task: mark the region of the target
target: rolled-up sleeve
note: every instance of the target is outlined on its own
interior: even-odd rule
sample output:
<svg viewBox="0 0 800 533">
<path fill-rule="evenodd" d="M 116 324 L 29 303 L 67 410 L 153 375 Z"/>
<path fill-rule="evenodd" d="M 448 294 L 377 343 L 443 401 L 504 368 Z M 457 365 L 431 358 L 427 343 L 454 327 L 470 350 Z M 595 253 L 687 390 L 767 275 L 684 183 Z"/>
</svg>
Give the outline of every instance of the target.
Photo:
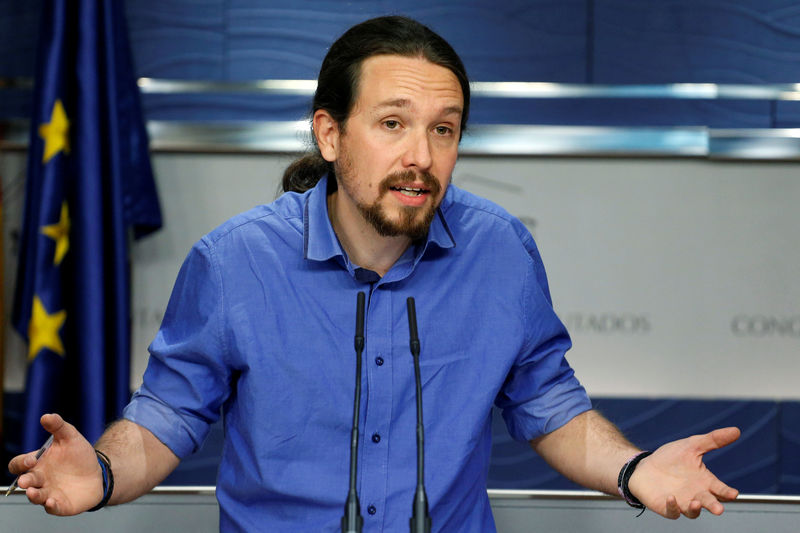
<svg viewBox="0 0 800 533">
<path fill-rule="evenodd" d="M 225 301 L 220 272 L 212 251 L 204 239 L 193 247 L 181 268 L 170 298 L 161 327 L 150 347 L 150 358 L 141 385 L 124 411 L 123 417 L 148 429 L 181 459 L 200 448 L 208 433 L 210 425 L 218 419 L 221 406 L 229 394 L 231 371 L 226 361 L 224 314 Z"/>
<path fill-rule="evenodd" d="M 531 260 L 521 297 L 525 327 L 525 342 L 497 398 L 496 404 L 501 410 L 510 434 L 516 440 L 527 441 L 556 430 L 577 415 L 591 409 L 591 402 L 567 361 L 565 355 L 571 344 L 566 328 L 554 312 L 551 301 L 545 271 L 533 239 L 526 231 L 523 240 Z"/>
</svg>

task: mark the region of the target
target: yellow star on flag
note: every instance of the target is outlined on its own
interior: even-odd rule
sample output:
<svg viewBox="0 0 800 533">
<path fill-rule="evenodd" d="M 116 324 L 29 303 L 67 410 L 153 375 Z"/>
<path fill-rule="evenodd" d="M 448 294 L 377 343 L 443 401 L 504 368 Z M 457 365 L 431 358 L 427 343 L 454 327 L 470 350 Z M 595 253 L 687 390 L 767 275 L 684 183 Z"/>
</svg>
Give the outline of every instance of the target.
<svg viewBox="0 0 800 533">
<path fill-rule="evenodd" d="M 57 99 L 53 107 L 49 123 L 45 123 L 39 126 L 39 136 L 44 140 L 45 144 L 43 158 L 45 164 L 62 150 L 66 153 L 70 152 L 69 141 L 69 122 L 62 103 L 60 99 Z"/>
<path fill-rule="evenodd" d="M 66 319 L 66 311 L 63 310 L 49 315 L 42 302 L 38 296 L 34 296 L 32 314 L 29 324 L 29 344 L 28 359 L 33 360 L 43 348 L 47 348 L 59 355 L 63 357 L 65 354 L 65 350 L 59 332 Z"/>
<path fill-rule="evenodd" d="M 69 248 L 69 238 L 70 222 L 67 203 L 65 200 L 62 204 L 59 221 L 55 224 L 43 226 L 41 229 L 41 233 L 55 240 L 56 246 L 54 260 L 54 265 L 60 265 Z"/>
</svg>

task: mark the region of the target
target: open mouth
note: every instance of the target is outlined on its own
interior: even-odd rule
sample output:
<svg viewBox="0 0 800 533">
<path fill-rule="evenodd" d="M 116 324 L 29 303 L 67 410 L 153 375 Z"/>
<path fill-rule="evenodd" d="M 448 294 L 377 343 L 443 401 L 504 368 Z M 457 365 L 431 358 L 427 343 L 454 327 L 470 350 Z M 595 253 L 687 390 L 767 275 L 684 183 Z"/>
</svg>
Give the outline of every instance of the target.
<svg viewBox="0 0 800 533">
<path fill-rule="evenodd" d="M 418 197 L 429 192 L 429 190 L 420 188 L 410 187 L 390 187 L 391 190 L 399 192 L 405 196 L 412 197 Z"/>
</svg>

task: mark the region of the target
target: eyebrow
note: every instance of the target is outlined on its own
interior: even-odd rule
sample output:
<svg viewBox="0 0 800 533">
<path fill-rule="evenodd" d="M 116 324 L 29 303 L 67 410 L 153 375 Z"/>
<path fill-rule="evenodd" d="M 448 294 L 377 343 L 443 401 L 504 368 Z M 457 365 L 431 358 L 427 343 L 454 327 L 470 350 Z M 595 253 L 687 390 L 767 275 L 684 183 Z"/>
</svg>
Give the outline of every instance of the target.
<svg viewBox="0 0 800 533">
<path fill-rule="evenodd" d="M 399 98 L 397 99 L 392 99 L 381 102 L 372 109 L 375 111 L 379 111 L 385 108 L 407 108 L 411 107 L 411 101 L 404 98 Z M 446 115 L 455 114 L 462 114 L 463 110 L 461 106 L 449 106 L 443 109 L 442 114 Z"/>
<path fill-rule="evenodd" d="M 402 98 L 387 100 L 381 102 L 375 106 L 376 110 L 389 107 L 406 108 L 411 106 L 410 100 Z"/>
</svg>

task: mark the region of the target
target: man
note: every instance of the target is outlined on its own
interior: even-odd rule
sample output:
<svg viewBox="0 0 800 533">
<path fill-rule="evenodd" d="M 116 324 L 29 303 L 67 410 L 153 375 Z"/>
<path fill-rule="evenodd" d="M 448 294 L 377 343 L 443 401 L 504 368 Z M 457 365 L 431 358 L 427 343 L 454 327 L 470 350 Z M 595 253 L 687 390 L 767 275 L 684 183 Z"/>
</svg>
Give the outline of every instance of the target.
<svg viewBox="0 0 800 533">
<path fill-rule="evenodd" d="M 697 516 L 703 507 L 717 515 L 738 494 L 704 468 L 702 454 L 736 440 L 739 430 L 729 428 L 671 443 L 645 457 L 592 407 L 564 357 L 570 339 L 553 311 L 544 270 L 532 238 L 521 223 L 496 206 L 449 185 L 469 107 L 469 88 L 462 62 L 447 43 L 424 26 L 402 17 L 383 17 L 353 27 L 333 44 L 322 65 L 311 121 L 318 150 L 289 167 L 283 185 L 289 192 L 271 204 L 235 217 L 197 242 L 182 267 L 144 378 L 125 414 L 94 446 L 105 454 L 98 460 L 91 445 L 57 415 L 44 415 L 41 423 L 56 437 L 52 448 L 38 463 L 32 453 L 12 459 L 10 467 L 30 500 L 54 514 L 72 515 L 104 503 L 123 504 L 150 490 L 200 445 L 222 409 L 226 435 L 217 487 L 222 531 L 335 531 L 339 526 L 348 480 L 348 448 L 353 379 L 352 327 L 356 292 L 367 292 L 365 369 L 358 484 L 366 531 L 406 531 L 415 482 L 414 385 L 405 308 L 406 297 L 415 296 L 422 346 L 422 374 L 425 409 L 427 485 L 434 531 L 495 531 L 485 487 L 490 451 L 490 409 L 499 405 L 513 437 L 526 440 L 556 469 L 589 488 L 616 494 L 621 471 L 625 497 L 670 518 Z"/>
</svg>

